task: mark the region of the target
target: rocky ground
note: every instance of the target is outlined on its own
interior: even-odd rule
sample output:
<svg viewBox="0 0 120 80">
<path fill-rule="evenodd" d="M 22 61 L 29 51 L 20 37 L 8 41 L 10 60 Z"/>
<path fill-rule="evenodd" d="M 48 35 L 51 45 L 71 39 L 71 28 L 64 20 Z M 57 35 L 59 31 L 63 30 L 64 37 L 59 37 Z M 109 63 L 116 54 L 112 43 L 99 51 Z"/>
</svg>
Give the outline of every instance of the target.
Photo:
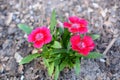
<svg viewBox="0 0 120 80">
<path fill-rule="evenodd" d="M 78 77 L 75 75 L 74 70 L 65 69 L 60 75 L 59 80 L 120 80 L 120 32 L 120 1 L 118 0 L 0 0 L 0 80 L 53 80 L 47 75 L 47 71 L 43 65 L 41 59 L 37 59 L 28 64 L 24 65 L 20 65 L 18 64 L 19 60 L 27 55 L 33 51 L 33 49 L 28 43 L 23 32 L 22 31 L 18 29 L 17 24 L 20 23 L 25 23 L 31 26 L 33 26 L 33 28 L 43 25 L 47 25 L 48 27 L 50 20 L 50 16 L 53 9 L 55 9 L 57 13 L 57 17 L 60 21 L 63 18 L 67 18 L 67 16 L 75 15 L 86 19 L 89 21 L 89 33 L 94 33 L 99 34 L 101 35 L 100 39 L 96 41 L 96 48 L 95 50 L 102 53 L 106 55 L 106 58 L 100 59 L 81 60 L 81 72 Z M 111 48 L 109 49 L 106 51 L 107 48 Z"/>
</svg>

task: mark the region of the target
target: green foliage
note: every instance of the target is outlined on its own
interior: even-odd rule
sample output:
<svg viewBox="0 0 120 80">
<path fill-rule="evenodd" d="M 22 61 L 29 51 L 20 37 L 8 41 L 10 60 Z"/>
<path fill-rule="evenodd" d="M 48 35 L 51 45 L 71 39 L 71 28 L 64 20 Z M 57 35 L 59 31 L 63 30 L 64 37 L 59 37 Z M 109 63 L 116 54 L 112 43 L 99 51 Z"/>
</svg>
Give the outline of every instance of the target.
<svg viewBox="0 0 120 80">
<path fill-rule="evenodd" d="M 65 27 L 63 35 L 61 36 L 62 38 L 62 42 L 61 42 L 63 47 L 66 48 L 67 48 L 69 41 L 70 37 L 70 33 Z"/>
<path fill-rule="evenodd" d="M 34 59 L 41 56 L 39 55 L 41 54 L 36 53 L 35 54 L 31 54 L 23 58 L 19 64 L 25 64 L 30 62 Z"/>
<path fill-rule="evenodd" d="M 49 67 L 49 63 L 47 59 L 43 58 L 43 61 L 46 67 Z"/>
<path fill-rule="evenodd" d="M 63 61 L 60 65 L 60 71 L 61 71 L 66 67 L 68 63 L 65 61 Z"/>
<path fill-rule="evenodd" d="M 64 33 L 64 27 L 59 27 L 59 33 L 62 34 Z"/>
<path fill-rule="evenodd" d="M 63 58 L 60 64 L 60 71 L 62 71 L 67 65 L 68 67 L 68 63 L 69 64 L 67 60 L 69 58 L 66 57 L 64 58 Z"/>
<path fill-rule="evenodd" d="M 70 40 L 67 45 L 67 50 L 69 51 L 71 48 Z"/>
<path fill-rule="evenodd" d="M 63 53 L 67 53 L 67 50 L 65 49 L 54 49 L 49 52 L 52 54 L 53 54 L 60 53 L 58 54 Z"/>
<path fill-rule="evenodd" d="M 80 72 L 80 62 L 79 57 L 76 58 L 75 67 L 75 73 L 78 75 Z"/>
<path fill-rule="evenodd" d="M 56 13 L 54 9 L 52 12 L 50 25 L 50 29 L 52 34 L 53 34 L 55 27 L 57 23 L 56 18 Z"/>
<path fill-rule="evenodd" d="M 54 62 L 52 61 L 53 62 L 48 62 L 51 60 L 43 58 L 44 63 L 48 71 L 48 75 L 51 76 L 52 76 L 54 69 Z"/>
<path fill-rule="evenodd" d="M 25 33 L 30 34 L 32 30 L 33 29 L 29 28 L 31 27 L 25 24 L 18 24 L 18 27 L 25 32 Z"/>
<path fill-rule="evenodd" d="M 78 58 L 85 57 L 83 55 L 76 52 L 75 55 L 76 57 L 80 57 Z"/>
<path fill-rule="evenodd" d="M 100 37 L 100 35 L 96 34 L 92 34 L 89 36 L 91 36 L 93 40 L 99 39 Z"/>
<path fill-rule="evenodd" d="M 59 66 L 57 66 L 56 65 L 55 70 L 54 80 L 57 80 L 59 76 L 60 70 L 59 71 Z"/>
<path fill-rule="evenodd" d="M 54 70 L 54 62 L 53 62 L 49 64 L 48 71 L 49 76 L 52 76 L 52 74 Z"/>
<path fill-rule="evenodd" d="M 85 56 L 85 58 L 93 58 L 94 59 L 104 57 L 102 56 L 104 55 L 97 52 L 90 52 L 88 56 Z"/>
<path fill-rule="evenodd" d="M 43 46 L 41 50 L 42 50 L 42 53 L 40 54 L 32 54 L 27 56 L 21 60 L 20 64 L 23 64 L 28 63 L 34 59 L 38 57 L 42 57 L 43 59 L 43 61 L 48 71 L 48 75 L 50 76 L 54 75 L 54 79 L 57 80 L 59 76 L 60 71 L 62 71 L 65 67 L 69 68 L 73 68 L 74 66 L 76 74 L 79 74 L 80 70 L 80 60 L 82 57 L 85 58 L 91 58 L 96 59 L 94 58 L 99 58 L 103 57 L 103 55 L 97 52 L 91 52 L 88 56 L 84 56 L 80 54 L 79 54 L 75 51 L 72 50 L 71 47 L 70 39 L 71 35 L 74 35 L 68 31 L 68 29 L 61 27 L 56 27 L 57 22 L 56 18 L 56 14 L 55 10 L 53 10 L 51 18 L 50 26 L 50 30 L 52 35 L 52 39 L 53 39 L 50 43 Z M 30 34 L 32 30 L 30 27 L 25 24 L 18 24 L 18 27 L 25 32 L 25 33 Z M 94 34 L 92 35 L 91 33 L 90 35 L 93 39 L 94 40 L 98 39 L 101 36 L 99 35 Z M 79 35 L 82 37 L 84 37 L 84 34 Z"/>
<path fill-rule="evenodd" d="M 54 44 L 51 46 L 54 48 L 62 48 L 61 43 L 57 41 L 54 41 Z"/>
</svg>

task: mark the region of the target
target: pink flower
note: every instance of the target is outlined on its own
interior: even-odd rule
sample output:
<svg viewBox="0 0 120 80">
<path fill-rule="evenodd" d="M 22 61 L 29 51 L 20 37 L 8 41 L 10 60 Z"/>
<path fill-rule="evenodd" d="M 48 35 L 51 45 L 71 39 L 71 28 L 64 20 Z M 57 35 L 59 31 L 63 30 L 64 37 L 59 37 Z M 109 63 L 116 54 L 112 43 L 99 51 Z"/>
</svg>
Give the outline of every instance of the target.
<svg viewBox="0 0 120 80">
<path fill-rule="evenodd" d="M 88 23 L 85 19 L 81 19 L 75 16 L 71 16 L 70 18 L 69 16 L 69 21 L 71 22 L 64 22 L 64 26 L 66 29 L 67 27 L 69 31 L 73 33 L 77 33 L 78 32 L 82 34 L 87 32 L 88 31 L 87 27 Z"/>
<path fill-rule="evenodd" d="M 95 45 L 91 37 L 89 36 L 85 36 L 82 38 L 81 39 L 80 35 L 75 35 L 71 37 L 70 40 L 72 47 L 72 49 L 85 56 L 87 56 L 91 50 L 92 51 L 94 49 Z"/>
<path fill-rule="evenodd" d="M 28 36 L 28 42 L 32 42 L 34 47 L 36 48 L 40 48 L 45 44 L 49 43 L 52 39 L 52 37 L 50 33 L 50 30 L 46 27 L 42 26 L 44 27 L 39 27 L 32 31 Z"/>
</svg>

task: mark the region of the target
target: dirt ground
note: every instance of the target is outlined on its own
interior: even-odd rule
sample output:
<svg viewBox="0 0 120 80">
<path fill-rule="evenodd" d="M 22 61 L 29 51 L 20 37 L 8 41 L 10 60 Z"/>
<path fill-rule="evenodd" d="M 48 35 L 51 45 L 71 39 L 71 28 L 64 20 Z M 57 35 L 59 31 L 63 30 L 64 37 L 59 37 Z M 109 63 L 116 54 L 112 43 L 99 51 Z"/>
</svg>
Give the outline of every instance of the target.
<svg viewBox="0 0 120 80">
<path fill-rule="evenodd" d="M 53 80 L 48 76 L 47 71 L 42 62 L 41 59 L 37 59 L 28 64 L 24 65 L 20 65 L 18 64 L 19 60 L 27 55 L 33 51 L 33 47 L 30 46 L 27 41 L 25 37 L 25 35 L 22 31 L 18 29 L 17 24 L 20 23 L 25 23 L 29 25 L 34 28 L 39 26 L 44 25 L 48 26 L 50 21 L 50 16 L 53 9 L 55 9 L 57 13 L 57 18 L 58 20 L 62 20 L 62 18 L 67 18 L 67 16 L 71 16 L 74 15 L 87 19 L 89 22 L 89 33 L 93 33 L 100 34 L 101 38 L 95 41 L 96 45 L 96 49 L 95 50 L 102 53 L 106 55 L 106 58 L 98 59 L 92 59 L 82 60 L 81 63 L 81 72 L 79 76 L 75 75 L 74 69 L 70 70 L 71 69 L 64 69 L 64 71 L 60 73 L 59 80 L 120 80 L 120 27 L 120 0 L 0 0 L 0 80 Z M 109 49 L 106 51 L 107 48 L 111 48 Z"/>
</svg>

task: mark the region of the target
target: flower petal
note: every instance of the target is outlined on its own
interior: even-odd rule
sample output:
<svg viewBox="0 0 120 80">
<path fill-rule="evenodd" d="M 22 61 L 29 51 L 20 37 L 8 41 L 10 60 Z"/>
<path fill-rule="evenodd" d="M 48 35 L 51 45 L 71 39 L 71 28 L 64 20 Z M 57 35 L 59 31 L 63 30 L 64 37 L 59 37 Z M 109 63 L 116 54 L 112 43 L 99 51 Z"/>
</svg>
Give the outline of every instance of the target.
<svg viewBox="0 0 120 80">
<path fill-rule="evenodd" d="M 80 27 L 78 30 L 79 33 L 83 34 L 87 32 L 88 31 L 87 27 Z"/>
<path fill-rule="evenodd" d="M 41 48 L 43 46 L 44 42 L 45 41 L 40 40 L 42 41 L 37 41 L 32 45 L 36 48 Z"/>
<path fill-rule="evenodd" d="M 88 46 L 88 48 L 90 51 L 94 49 L 95 45 L 93 42 L 92 44 Z"/>
<path fill-rule="evenodd" d="M 72 47 L 72 49 L 78 52 L 78 53 L 83 55 L 86 56 L 88 55 L 90 51 L 94 49 L 95 45 L 91 37 L 89 36 L 85 36 L 81 39 L 80 35 L 75 35 L 71 37 L 70 40 Z M 82 43 L 83 43 L 83 44 L 82 45 Z"/>
<path fill-rule="evenodd" d="M 39 27 L 35 29 L 28 35 L 28 42 L 35 42 L 37 40 L 35 39 L 37 32 L 38 34 L 41 30 L 41 27 Z"/>
<path fill-rule="evenodd" d="M 88 24 L 87 20 L 83 19 L 79 19 L 78 23 L 84 26 L 85 28 Z"/>
<path fill-rule="evenodd" d="M 47 27 L 43 26 L 42 27 L 38 27 L 31 32 L 32 33 L 28 35 L 28 42 L 32 42 L 34 47 L 37 48 L 41 48 L 44 44 L 49 43 L 52 39 L 52 34 L 51 36 L 50 31 Z M 41 34 L 41 35 L 40 36 L 40 34 Z"/>
<path fill-rule="evenodd" d="M 70 40 L 71 44 L 73 45 L 77 45 L 80 41 L 80 35 L 75 35 L 71 37 Z"/>
<path fill-rule="evenodd" d="M 78 23 L 79 19 L 80 21 L 79 17 L 75 16 L 70 16 L 72 17 L 69 17 L 70 22 L 73 23 Z"/>
<path fill-rule="evenodd" d="M 67 22 L 64 22 L 63 24 L 65 28 L 70 28 L 71 26 L 71 24 Z"/>
<path fill-rule="evenodd" d="M 52 36 L 51 35 L 47 35 L 45 36 L 44 37 L 44 44 L 46 44 L 50 42 L 51 42 L 52 38 Z"/>
<path fill-rule="evenodd" d="M 52 35 L 50 34 L 50 30 L 46 27 L 42 27 L 42 31 L 41 32 L 44 36 L 43 41 L 44 39 L 44 44 L 45 44 L 49 43 L 52 39 Z"/>
<path fill-rule="evenodd" d="M 79 51 L 79 47 L 76 45 L 72 45 L 72 49 L 76 51 Z"/>
<path fill-rule="evenodd" d="M 74 33 L 79 32 L 78 28 L 71 27 L 70 29 L 69 27 L 69 32 L 70 32 Z"/>
<path fill-rule="evenodd" d="M 28 42 L 34 42 L 35 40 L 35 36 L 34 38 L 35 34 L 29 34 L 28 37 Z"/>
<path fill-rule="evenodd" d="M 86 48 L 84 49 L 82 49 L 78 51 L 80 55 L 81 54 L 85 56 L 87 56 L 89 54 L 90 50 Z"/>
<path fill-rule="evenodd" d="M 91 46 L 94 42 L 90 36 L 85 36 L 83 37 L 83 41 L 87 46 Z"/>
</svg>

